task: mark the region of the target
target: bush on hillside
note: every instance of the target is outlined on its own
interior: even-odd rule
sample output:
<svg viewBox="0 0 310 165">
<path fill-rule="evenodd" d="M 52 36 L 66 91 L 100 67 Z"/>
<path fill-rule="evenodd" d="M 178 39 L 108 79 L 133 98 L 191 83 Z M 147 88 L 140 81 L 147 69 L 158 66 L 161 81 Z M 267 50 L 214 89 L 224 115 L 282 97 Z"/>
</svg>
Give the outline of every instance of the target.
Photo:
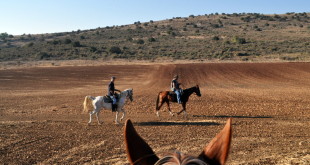
<svg viewBox="0 0 310 165">
<path fill-rule="evenodd" d="M 137 44 L 144 44 L 144 40 L 143 39 L 139 39 L 135 42 L 137 42 Z"/>
<path fill-rule="evenodd" d="M 75 47 L 81 47 L 82 46 L 79 41 L 76 41 L 72 43 L 72 46 Z"/>
<path fill-rule="evenodd" d="M 117 54 L 121 54 L 122 52 L 120 48 L 116 46 L 112 46 L 109 51 L 111 53 Z"/>
<path fill-rule="evenodd" d="M 232 38 L 232 42 L 234 43 L 241 44 L 245 44 L 246 42 L 245 38 L 242 38 L 235 36 Z"/>
</svg>

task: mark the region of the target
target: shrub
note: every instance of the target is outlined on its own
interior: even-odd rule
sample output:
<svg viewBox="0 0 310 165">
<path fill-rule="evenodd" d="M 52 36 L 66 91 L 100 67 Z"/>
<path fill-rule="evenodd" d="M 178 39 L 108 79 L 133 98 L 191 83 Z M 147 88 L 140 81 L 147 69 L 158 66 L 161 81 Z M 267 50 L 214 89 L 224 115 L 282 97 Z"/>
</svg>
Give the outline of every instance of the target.
<svg viewBox="0 0 310 165">
<path fill-rule="evenodd" d="M 217 36 L 213 36 L 212 39 L 213 40 L 217 41 L 221 39 Z"/>
<path fill-rule="evenodd" d="M 72 46 L 75 47 L 81 47 L 82 46 L 79 41 L 76 41 L 72 43 Z"/>
<path fill-rule="evenodd" d="M 65 39 L 64 42 L 64 44 L 70 44 L 72 41 L 69 39 Z"/>
<path fill-rule="evenodd" d="M 147 40 L 150 42 L 155 42 L 156 41 L 155 38 L 152 37 Z"/>
<path fill-rule="evenodd" d="M 133 42 L 133 38 L 131 37 L 127 37 L 127 39 L 126 40 L 131 42 L 132 40 Z"/>
<path fill-rule="evenodd" d="M 236 36 L 232 38 L 232 42 L 235 43 L 241 44 L 245 44 L 246 42 L 245 38 L 241 38 Z"/>
<path fill-rule="evenodd" d="M 280 58 L 283 60 L 292 61 L 294 61 L 300 59 L 297 57 L 292 57 L 284 56 Z"/>
<path fill-rule="evenodd" d="M 97 50 L 97 48 L 95 47 L 90 47 L 90 51 L 92 52 L 96 52 Z"/>
<path fill-rule="evenodd" d="M 44 52 L 40 52 L 36 54 L 36 58 L 41 60 L 46 59 L 51 57 L 48 53 Z"/>
<path fill-rule="evenodd" d="M 135 42 L 137 42 L 137 44 L 144 44 L 144 40 L 143 39 L 139 39 Z"/>
<path fill-rule="evenodd" d="M 25 46 L 30 47 L 31 47 L 35 44 L 32 42 L 29 43 Z"/>
<path fill-rule="evenodd" d="M 1 33 L 0 35 L 0 39 L 4 40 L 9 37 L 8 33 L 4 32 L 6 33 Z"/>
<path fill-rule="evenodd" d="M 110 53 L 121 54 L 122 52 L 120 48 L 116 46 L 112 46 L 109 51 Z"/>
<path fill-rule="evenodd" d="M 244 52 L 240 52 L 236 53 L 236 56 L 249 56 L 249 54 Z"/>
<path fill-rule="evenodd" d="M 215 28 L 219 28 L 222 27 L 218 24 L 211 24 L 211 27 Z"/>
<path fill-rule="evenodd" d="M 51 43 L 54 45 L 60 44 L 60 41 L 58 40 L 53 40 Z"/>
</svg>

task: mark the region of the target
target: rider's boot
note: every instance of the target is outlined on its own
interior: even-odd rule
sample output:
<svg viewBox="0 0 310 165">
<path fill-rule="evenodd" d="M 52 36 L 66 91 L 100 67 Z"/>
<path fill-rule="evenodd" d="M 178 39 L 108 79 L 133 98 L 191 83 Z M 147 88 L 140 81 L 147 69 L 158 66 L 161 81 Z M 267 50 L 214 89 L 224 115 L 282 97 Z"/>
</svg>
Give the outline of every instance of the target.
<svg viewBox="0 0 310 165">
<path fill-rule="evenodd" d="M 112 112 L 115 112 L 117 109 L 117 104 L 112 104 Z"/>
</svg>

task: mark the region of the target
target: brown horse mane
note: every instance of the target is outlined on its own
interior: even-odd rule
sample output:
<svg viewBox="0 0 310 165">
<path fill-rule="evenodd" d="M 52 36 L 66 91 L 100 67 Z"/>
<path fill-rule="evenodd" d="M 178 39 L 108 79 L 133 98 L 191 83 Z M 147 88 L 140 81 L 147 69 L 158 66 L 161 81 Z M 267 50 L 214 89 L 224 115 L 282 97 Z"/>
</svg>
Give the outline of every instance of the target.
<svg viewBox="0 0 310 165">
<path fill-rule="evenodd" d="M 163 165 L 167 163 L 171 164 L 172 163 L 177 165 L 186 164 L 204 165 L 208 165 L 206 163 L 199 159 L 195 157 L 183 154 L 183 153 L 177 151 L 172 153 L 171 153 L 157 161 L 154 165 Z"/>
<path fill-rule="evenodd" d="M 188 94 L 190 94 L 195 91 L 193 90 L 199 88 L 199 86 L 197 85 L 189 88 L 184 89 L 183 91 L 184 93 L 191 92 Z"/>
</svg>

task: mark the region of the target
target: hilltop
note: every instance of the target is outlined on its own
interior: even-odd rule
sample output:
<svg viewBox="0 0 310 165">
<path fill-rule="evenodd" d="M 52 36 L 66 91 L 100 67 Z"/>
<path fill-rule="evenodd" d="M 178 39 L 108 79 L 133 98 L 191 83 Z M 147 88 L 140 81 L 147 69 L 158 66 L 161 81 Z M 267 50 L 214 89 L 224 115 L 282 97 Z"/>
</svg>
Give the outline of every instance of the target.
<svg viewBox="0 0 310 165">
<path fill-rule="evenodd" d="M 170 19 L 159 21 L 151 21 L 142 23 L 138 21 L 133 24 L 128 25 L 99 28 L 88 30 L 80 30 L 69 32 L 45 34 L 12 36 L 6 33 L 1 33 L 0 38 L 0 62 L 16 60 L 25 61 L 50 60 L 106 60 L 115 59 L 138 60 L 192 60 L 227 60 L 250 61 L 277 60 L 302 61 L 309 61 L 310 57 L 310 13 L 289 13 L 278 15 L 266 15 L 255 13 L 248 13 L 220 14 L 219 13 L 196 16 L 192 15 L 188 17 L 177 17 Z"/>
</svg>

